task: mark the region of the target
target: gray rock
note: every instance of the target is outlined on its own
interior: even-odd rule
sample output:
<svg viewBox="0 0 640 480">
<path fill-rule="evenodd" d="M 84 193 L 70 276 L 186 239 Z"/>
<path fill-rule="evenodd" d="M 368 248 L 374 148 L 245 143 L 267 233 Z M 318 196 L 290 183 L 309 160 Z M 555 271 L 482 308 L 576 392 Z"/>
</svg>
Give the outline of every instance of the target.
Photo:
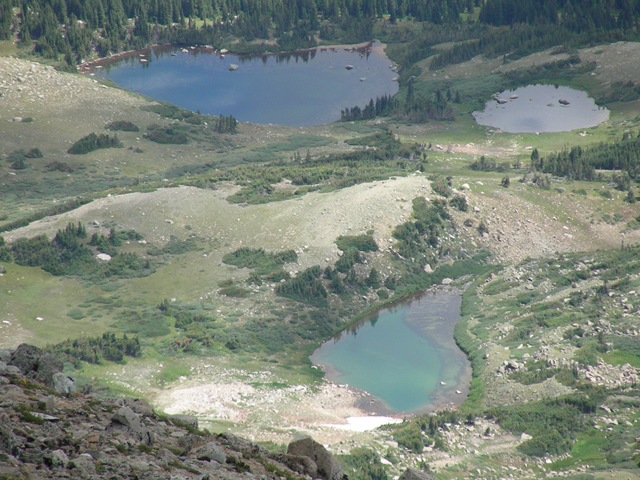
<svg viewBox="0 0 640 480">
<path fill-rule="evenodd" d="M 202 444 L 202 441 L 200 437 L 181 430 L 176 431 L 172 432 L 172 436 L 178 437 L 178 444 L 182 450 L 184 455 L 188 454 L 192 449 Z"/>
<path fill-rule="evenodd" d="M 148 445 L 151 445 L 155 439 L 155 435 L 145 427 L 141 419 L 141 415 L 136 414 L 130 407 L 126 406 L 117 410 L 112 417 L 112 424 L 114 423 L 122 425 L 128 430 L 129 434 L 134 436 Z"/>
<path fill-rule="evenodd" d="M 37 370 L 38 362 L 39 357 L 46 353 L 39 348 L 28 344 L 20 344 L 12 356 L 8 363 L 19 368 L 23 375 L 27 375 Z"/>
<path fill-rule="evenodd" d="M 0 361 L 1 361 L 5 363 L 9 363 L 11 359 L 12 355 L 12 351 L 7 349 L 0 349 Z"/>
<path fill-rule="evenodd" d="M 4 452 L 9 455 L 13 455 L 16 453 L 18 445 L 18 440 L 10 428 L 0 424 L 0 451 Z"/>
<path fill-rule="evenodd" d="M 213 442 L 209 442 L 191 452 L 192 455 L 199 460 L 213 460 L 221 464 L 225 464 L 227 458 L 225 453 L 220 446 Z"/>
<path fill-rule="evenodd" d="M 79 469 L 83 474 L 87 474 L 92 475 L 96 473 L 96 469 L 93 457 L 87 453 L 83 453 L 77 457 L 72 460 L 69 464 L 70 467 Z"/>
<path fill-rule="evenodd" d="M 50 387 L 54 386 L 53 378 L 55 374 L 62 372 L 63 368 L 63 362 L 62 362 L 50 354 L 46 353 L 38 357 L 37 372 L 37 379 Z"/>
<path fill-rule="evenodd" d="M 219 439 L 223 440 L 225 445 L 229 446 L 234 450 L 254 456 L 269 456 L 269 451 L 263 447 L 255 444 L 243 438 L 227 432 L 224 432 L 219 435 Z"/>
<path fill-rule="evenodd" d="M 45 456 L 45 462 L 52 468 L 66 468 L 69 462 L 69 458 L 63 450 L 58 449 L 51 452 Z"/>
<path fill-rule="evenodd" d="M 285 464 L 292 470 L 300 474 L 304 475 L 308 475 L 312 477 L 316 477 L 318 472 L 318 468 L 315 462 L 310 458 L 306 456 L 293 455 L 285 454 L 280 456 L 278 460 Z"/>
<path fill-rule="evenodd" d="M 412 468 L 408 468 L 399 478 L 399 480 L 437 480 L 435 477 L 426 473 Z"/>
<path fill-rule="evenodd" d="M 62 373 L 58 372 L 52 376 L 52 382 L 55 392 L 61 395 L 68 396 L 72 392 L 76 392 L 76 386 L 74 381 Z"/>
<path fill-rule="evenodd" d="M 50 395 L 42 399 L 41 398 L 38 402 L 38 408 L 43 411 L 53 411 L 55 407 L 55 404 L 54 397 Z"/>
<path fill-rule="evenodd" d="M 124 406 L 117 410 L 114 414 L 112 418 L 112 422 L 117 422 L 127 427 L 133 431 L 141 433 L 145 428 L 141 420 L 139 415 L 134 412 L 130 407 Z"/>
<path fill-rule="evenodd" d="M 345 477 L 344 472 L 341 466 L 333 456 L 320 444 L 308 436 L 295 436 L 288 446 L 287 454 L 307 457 L 314 461 L 317 466 L 317 474 L 328 480 L 341 480 Z"/>
<path fill-rule="evenodd" d="M 198 420 L 196 416 L 190 415 L 169 415 L 168 418 L 177 426 L 189 427 L 198 430 Z"/>
<path fill-rule="evenodd" d="M 1 376 L 0 377 L 0 385 L 6 385 L 10 383 L 10 381 L 7 377 Z"/>
<path fill-rule="evenodd" d="M 11 365 L 7 365 L 4 369 L 0 369 L 0 373 L 5 376 L 15 378 L 21 376 L 22 376 L 22 372 L 18 367 Z"/>
<path fill-rule="evenodd" d="M 154 411 L 152 407 L 148 403 L 148 402 L 142 399 L 127 398 L 116 399 L 115 404 L 124 407 L 128 407 L 135 413 L 140 415 L 149 417 L 154 415 Z"/>
<path fill-rule="evenodd" d="M 32 415 L 45 421 L 59 421 L 59 418 L 55 416 L 40 412 L 32 412 Z"/>
</svg>

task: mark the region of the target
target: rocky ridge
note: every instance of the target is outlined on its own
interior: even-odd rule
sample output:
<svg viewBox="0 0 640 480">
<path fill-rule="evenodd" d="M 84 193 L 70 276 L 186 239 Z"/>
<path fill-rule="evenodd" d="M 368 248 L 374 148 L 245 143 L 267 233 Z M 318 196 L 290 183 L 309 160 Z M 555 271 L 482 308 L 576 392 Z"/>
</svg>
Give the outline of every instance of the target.
<svg viewBox="0 0 640 480">
<path fill-rule="evenodd" d="M 62 376 L 74 383 L 60 372 L 63 363 L 33 345 L 22 344 L 15 350 L 0 350 L 0 478 L 51 479 L 116 479 L 129 478 L 155 480 L 160 479 L 261 479 L 304 479 L 349 480 L 342 466 L 323 446 L 308 436 L 297 436 L 290 442 L 286 453 L 271 452 L 261 446 L 229 433 L 217 435 L 198 429 L 198 418 L 190 415 L 164 415 L 156 413 L 146 401 L 132 398 L 103 398 L 89 390 L 78 392 L 74 388 L 60 388 L 58 384 L 70 387 L 68 382 L 55 382 L 55 378 Z M 427 480 L 431 477 L 420 471 L 409 469 L 402 476 L 408 480 Z"/>
</svg>

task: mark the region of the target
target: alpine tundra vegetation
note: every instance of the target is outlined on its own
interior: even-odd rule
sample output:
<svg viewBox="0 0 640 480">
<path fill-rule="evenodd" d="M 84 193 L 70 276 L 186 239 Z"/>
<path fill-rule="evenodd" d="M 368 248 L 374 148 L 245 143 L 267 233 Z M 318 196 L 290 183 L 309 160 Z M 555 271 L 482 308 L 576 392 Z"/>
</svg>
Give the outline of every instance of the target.
<svg viewBox="0 0 640 480">
<path fill-rule="evenodd" d="M 275 0 L 268 2 L 229 0 L 0 0 L 0 249 L 0 478 L 204 478 L 499 479 L 565 478 L 579 480 L 640 478 L 640 205 L 640 0 L 601 2 L 582 0 Z M 381 92 L 362 104 L 346 103 L 333 122 L 300 127 L 249 123 L 232 113 L 194 111 L 124 89 L 98 73 L 119 60 L 143 69 L 151 79 L 159 55 L 222 58 L 233 55 L 240 74 L 246 55 L 278 55 L 278 64 L 304 66 L 311 57 L 343 50 L 387 57 L 399 92 Z M 420 409 L 400 413 L 362 389 L 325 380 L 325 371 L 309 359 L 316 349 L 337 334 L 356 336 L 357 321 L 371 323 L 424 295 L 459 298 L 460 316 L 404 319 L 417 336 L 446 322 L 468 362 L 454 380 L 438 369 L 434 393 Z M 598 120 L 578 129 L 546 127 L 545 118 L 558 118 L 598 114 Z M 515 113 L 529 128 L 498 128 L 493 120 L 519 104 Z M 340 64 L 362 86 L 376 82 L 372 71 Z M 594 102 L 587 114 L 568 92 L 577 92 Z M 326 377 L 340 377 L 326 365 Z"/>
</svg>

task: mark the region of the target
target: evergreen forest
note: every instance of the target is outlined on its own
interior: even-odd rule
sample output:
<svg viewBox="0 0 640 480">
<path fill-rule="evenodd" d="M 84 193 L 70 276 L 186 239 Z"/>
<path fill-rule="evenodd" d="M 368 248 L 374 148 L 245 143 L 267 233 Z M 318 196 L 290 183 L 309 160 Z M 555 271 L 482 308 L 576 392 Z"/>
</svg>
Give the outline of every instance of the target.
<svg viewBox="0 0 640 480">
<path fill-rule="evenodd" d="M 267 47 L 259 42 L 276 38 L 279 51 L 317 46 L 317 41 L 353 43 L 372 40 L 374 21 L 379 20 L 393 24 L 402 19 L 425 23 L 425 28 L 407 46 L 403 63 L 407 65 L 438 53 L 430 68 L 463 61 L 477 55 L 519 55 L 556 45 L 578 45 L 596 42 L 637 38 L 640 15 L 640 0 L 621 0 L 613 2 L 578 0 L 563 1 L 555 0 L 489 0 L 485 3 L 474 0 L 277 0 L 267 2 L 236 0 L 0 0 L 0 41 L 15 35 L 22 46 L 45 58 L 59 61 L 62 69 L 74 70 L 77 64 L 95 56 L 104 57 L 111 54 L 161 43 L 210 45 L 217 48 L 235 38 L 234 49 L 240 53 L 261 53 Z M 452 40 L 471 40 L 440 53 L 431 50 L 430 45 Z"/>
</svg>

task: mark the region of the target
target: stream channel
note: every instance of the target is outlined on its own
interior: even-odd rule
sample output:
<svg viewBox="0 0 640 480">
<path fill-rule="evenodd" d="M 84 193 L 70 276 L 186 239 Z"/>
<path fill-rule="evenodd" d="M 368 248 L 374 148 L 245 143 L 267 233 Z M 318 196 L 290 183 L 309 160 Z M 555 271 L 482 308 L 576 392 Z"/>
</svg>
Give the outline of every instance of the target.
<svg viewBox="0 0 640 480">
<path fill-rule="evenodd" d="M 362 409 L 381 414 L 400 413 L 422 413 L 446 406 L 461 404 L 466 397 L 471 377 L 471 366 L 466 356 L 456 345 L 453 338 L 454 328 L 460 317 L 461 294 L 457 289 L 422 292 L 399 303 L 385 308 L 363 318 L 322 344 L 310 357 L 312 362 L 324 370 L 328 380 L 358 388 L 372 394 L 375 398 L 365 397 L 366 404 L 357 405 Z"/>
</svg>

